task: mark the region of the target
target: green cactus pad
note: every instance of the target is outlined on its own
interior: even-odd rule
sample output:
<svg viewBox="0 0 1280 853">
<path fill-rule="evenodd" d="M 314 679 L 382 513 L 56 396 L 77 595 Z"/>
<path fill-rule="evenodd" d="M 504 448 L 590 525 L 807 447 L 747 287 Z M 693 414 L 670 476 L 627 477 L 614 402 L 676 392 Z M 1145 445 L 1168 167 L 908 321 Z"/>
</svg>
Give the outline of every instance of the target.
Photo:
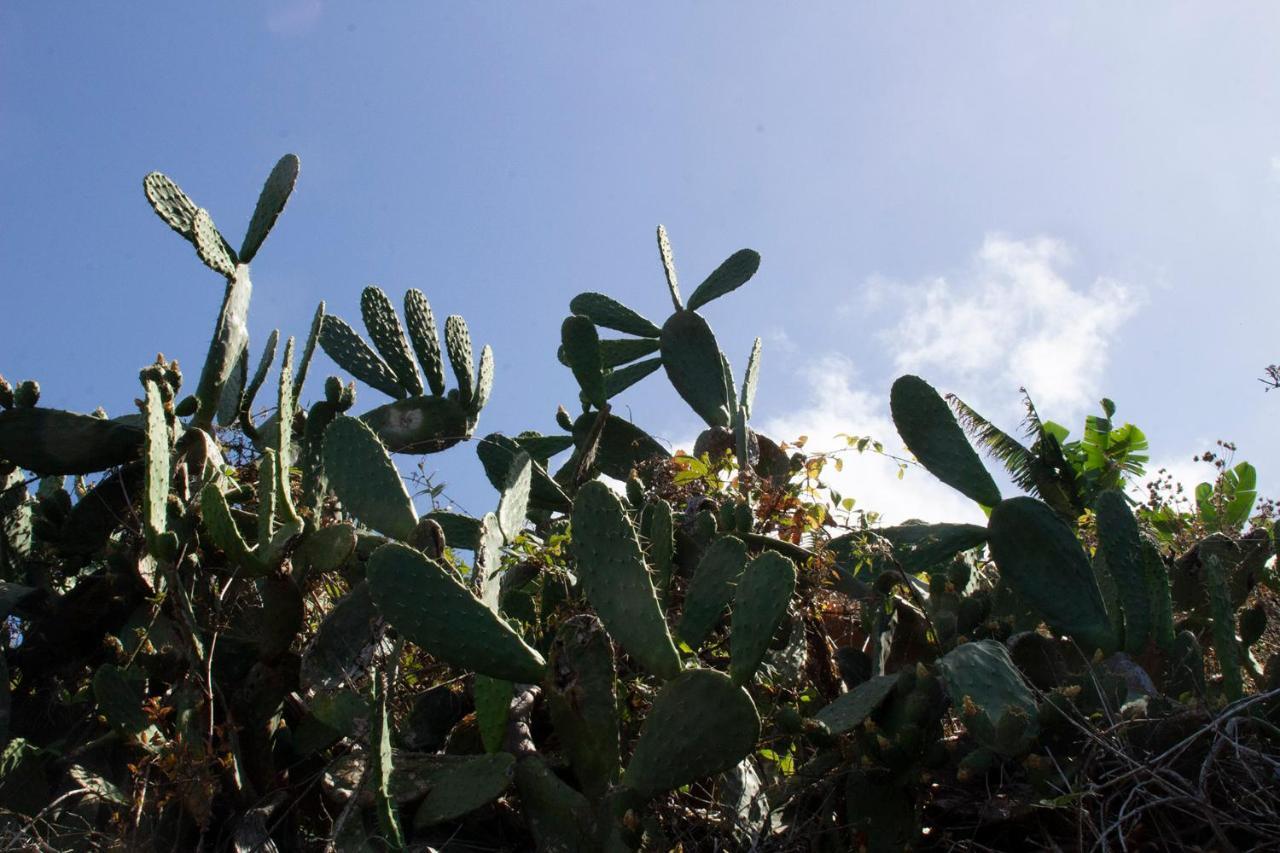
<svg viewBox="0 0 1280 853">
<path fill-rule="evenodd" d="M 603 339 L 599 341 L 600 357 L 603 368 L 609 369 L 630 363 L 641 357 L 660 351 L 660 341 L 646 338 L 638 340 L 630 339 Z"/>
<path fill-rule="evenodd" d="M 301 394 L 320 334 L 325 316 L 325 302 L 322 300 L 317 307 L 297 370 L 295 374 L 293 395 L 296 400 L 301 399 Z"/>
<path fill-rule="evenodd" d="M 947 404 L 932 386 L 917 376 L 905 375 L 893 382 L 890 398 L 892 416 L 897 431 L 908 448 L 925 468 L 940 480 L 983 506 L 993 507 L 1001 500 L 999 490 L 969 443 Z"/>
<path fill-rule="evenodd" d="M 477 442 L 476 451 L 490 483 L 500 492 L 505 486 L 507 475 L 515 458 L 523 451 L 517 441 L 494 432 Z M 572 503 L 568 497 L 542 466 L 534 462 L 530 492 L 530 504 L 532 508 L 563 512 L 571 511 Z"/>
<path fill-rule="evenodd" d="M 194 242 L 193 231 L 194 221 L 199 208 L 171 179 L 159 172 L 152 172 L 145 177 L 143 182 L 145 195 L 157 215 L 176 232 L 185 238 Z"/>
<path fill-rule="evenodd" d="M 524 813 L 539 851 L 551 853 L 566 853 L 596 849 L 599 843 L 592 804 L 585 796 L 560 779 L 541 757 L 535 754 L 521 759 L 516 768 L 516 783 Z"/>
<path fill-rule="evenodd" d="M 249 349 L 247 339 L 246 345 L 240 352 L 226 382 L 221 390 L 216 412 L 217 423 L 222 426 L 233 426 L 239 417 L 246 384 L 248 380 L 248 369 Z"/>
<path fill-rule="evenodd" d="M 475 371 L 473 359 L 471 338 L 465 321 L 460 315 L 451 315 L 446 318 L 445 327 L 445 339 L 447 355 L 458 385 L 459 402 L 465 407 L 471 402 L 473 396 Z"/>
<path fill-rule="evenodd" d="M 1157 646 L 1167 653 L 1172 649 L 1175 636 L 1170 581 L 1168 571 L 1161 556 L 1158 545 L 1148 536 L 1142 536 L 1141 544 L 1146 588 L 1150 596 L 1151 634 Z"/>
<path fill-rule="evenodd" d="M 384 678 L 375 674 L 373 681 L 373 697 L 375 710 L 371 740 L 371 764 L 369 768 L 374 795 L 375 810 L 382 839 L 390 850 L 403 850 L 404 839 L 392 790 L 393 756 L 391 744 L 391 729 L 388 710 L 388 699 Z"/>
<path fill-rule="evenodd" d="M 1055 631 L 1069 635 L 1087 650 L 1114 648 L 1115 640 L 1106 608 L 1088 560 L 1070 527 L 1046 504 L 1030 497 L 1017 497 L 1000 502 L 992 511 L 988 525 L 990 550 L 1003 579 L 1017 595 L 1037 610 Z"/>
<path fill-rule="evenodd" d="M 512 542 L 518 536 L 524 525 L 528 507 L 532 478 L 533 462 L 527 453 L 521 452 L 513 460 L 507 476 L 506 484 L 502 491 L 497 512 L 497 519 L 504 538 L 508 542 Z"/>
<path fill-rule="evenodd" d="M 667 320 L 662 329 L 661 346 L 663 365 L 674 388 L 698 415 L 711 426 L 728 426 L 730 422 L 730 403 L 721 356 L 714 334 L 704 319 L 692 311 L 677 311 Z"/>
<path fill-rule="evenodd" d="M 325 430 L 323 456 L 325 474 L 343 506 L 365 525 L 390 537 L 403 540 L 411 534 L 418 520 L 412 500 L 386 450 L 372 430 L 359 419 L 339 416 Z"/>
<path fill-rule="evenodd" d="M 757 389 L 762 345 L 761 339 L 756 337 L 749 357 L 739 398 L 739 406 L 743 411 L 745 421 L 750 419 Z"/>
<path fill-rule="evenodd" d="M 295 154 L 286 154 L 274 166 L 260 193 L 240 251 L 241 262 L 246 264 L 251 262 L 284 208 L 294 188 L 299 172 L 300 161 Z"/>
<path fill-rule="evenodd" d="M 268 338 L 254 373 L 252 377 L 246 385 L 238 401 L 237 417 L 247 417 L 251 412 L 253 404 L 274 360 L 279 340 L 279 329 L 273 329 Z"/>
<path fill-rule="evenodd" d="M 222 305 L 196 391 L 197 410 L 191 425 L 203 428 L 212 424 L 223 388 L 248 345 L 247 317 L 252 293 L 252 285 L 247 266 L 235 267 L 225 292 Z"/>
<path fill-rule="evenodd" d="M 322 574 L 335 571 L 344 566 L 354 553 L 356 542 L 356 532 L 351 524 L 341 523 L 318 529 L 307 534 L 300 542 L 294 552 L 292 557 L 295 567 L 301 567 L 307 574 L 314 573 Z"/>
<path fill-rule="evenodd" d="M 609 372 L 604 378 L 604 392 L 606 399 L 611 399 L 657 370 L 662 366 L 661 358 L 654 358 L 633 364 L 619 370 Z"/>
<path fill-rule="evenodd" d="M 304 687 L 319 690 L 331 690 L 340 687 L 350 679 L 360 664 L 361 655 L 375 642 L 374 625 L 380 626 L 379 614 L 366 583 L 360 582 L 338 601 L 322 620 L 310 645 L 303 654 L 300 679 Z"/>
<path fill-rule="evenodd" d="M 146 482 L 144 493 L 143 521 L 148 550 L 151 555 L 159 559 L 170 559 L 176 553 L 177 539 L 167 532 L 167 501 L 169 493 L 170 467 L 170 447 L 169 430 L 159 387 L 153 380 L 147 379 L 144 383 L 146 424 L 146 448 L 145 452 Z"/>
<path fill-rule="evenodd" d="M 634 752 L 622 779 L 623 784 L 643 796 L 650 797 L 732 768 L 755 748 L 760 728 L 758 713 L 749 694 L 723 674 L 712 670 L 696 669 L 682 673 L 665 685 L 655 701 L 644 724 Z"/>
<path fill-rule="evenodd" d="M 415 775 L 427 781 L 427 795 L 415 813 L 413 823 L 415 831 L 458 818 L 496 799 L 510 786 L 515 774 L 515 758 L 506 752 L 480 756 L 430 756 L 431 762 L 422 764 Z"/>
<path fill-rule="evenodd" d="M 730 640 L 731 658 L 729 673 L 735 684 L 745 684 L 751 680 L 768 650 L 769 644 L 785 617 L 796 583 L 796 568 L 792 561 L 776 553 L 766 552 L 754 558 L 742 573 L 734 599 Z"/>
<path fill-rule="evenodd" d="M 397 378 L 398 384 L 412 395 L 423 394 L 423 385 L 413 360 L 413 356 L 398 317 L 390 300 L 382 290 L 374 286 L 368 286 L 361 293 L 361 308 L 364 324 L 376 349 Z"/>
<path fill-rule="evenodd" d="M 1242 654 L 1236 630 L 1236 620 L 1228 586 L 1227 573 L 1217 555 L 1209 554 L 1205 560 L 1205 584 L 1207 589 L 1212 620 L 1212 635 L 1214 650 L 1222 675 L 1223 687 L 1227 700 L 1233 702 L 1243 697 Z"/>
<path fill-rule="evenodd" d="M 41 474 L 87 474 L 107 469 L 139 458 L 144 454 L 145 430 L 116 422 L 54 409 L 40 408 L 13 408 L 0 412 L 0 457 L 28 470 Z"/>
<path fill-rule="evenodd" d="M 452 571 L 409 547 L 390 542 L 373 553 L 368 562 L 367 577 L 373 600 L 383 615 L 396 630 L 429 653 L 455 666 L 497 678 L 520 683 L 539 682 L 545 668 L 545 660 L 499 617 L 460 583 Z"/>
<path fill-rule="evenodd" d="M 759 253 L 749 249 L 742 249 L 730 256 L 698 286 L 689 298 L 686 306 L 688 310 L 696 310 L 707 303 L 728 293 L 743 285 L 757 272 L 761 259 Z"/>
<path fill-rule="evenodd" d="M 815 715 L 815 719 L 826 726 L 831 733 L 838 734 L 850 731 L 862 725 L 865 720 L 877 711 L 892 693 L 898 679 L 897 675 L 880 675 L 863 682 L 825 706 Z"/>
<path fill-rule="evenodd" d="M 513 691 L 513 684 L 509 681 L 493 678 L 476 673 L 473 684 L 473 693 L 476 711 L 476 719 L 484 748 L 486 753 L 495 753 L 500 751 L 506 734 Z"/>
<path fill-rule="evenodd" d="M 552 721 L 579 784 L 589 797 L 599 800 L 617 780 L 620 769 L 619 745 L 620 741 L 614 654 L 610 640 L 599 620 L 589 614 L 578 614 L 561 624 L 550 651 L 547 682 L 547 695 Z"/>
<path fill-rule="evenodd" d="M 594 463 L 596 469 L 608 476 L 625 481 L 634 469 L 654 458 L 667 459 L 671 454 L 659 442 L 643 430 L 623 418 L 611 414 L 607 418 L 601 432 Z M 598 413 L 589 413 L 581 416 L 574 422 L 572 430 L 575 442 L 580 445 L 584 444 L 597 417 Z"/>
<path fill-rule="evenodd" d="M 320 345 L 333 361 L 346 370 L 354 377 L 396 399 L 403 399 L 407 395 L 393 371 L 360 337 L 345 321 L 333 315 L 325 315 L 319 337 Z"/>
<path fill-rule="evenodd" d="M 673 254 L 669 239 L 664 226 L 660 224 L 657 228 L 657 239 L 663 270 L 675 311 L 679 312 L 684 310 L 678 283 L 678 279 L 674 263 Z"/>
<path fill-rule="evenodd" d="M 450 547 L 474 551 L 478 546 L 480 531 L 480 520 L 463 514 L 440 510 L 435 510 L 423 517 L 432 520 L 439 524 Z"/>
<path fill-rule="evenodd" d="M 658 338 L 661 333 L 660 328 L 649 320 L 626 306 L 603 294 L 592 292 L 587 292 L 575 296 L 570 303 L 570 309 L 574 314 L 585 316 L 598 326 L 646 338 Z"/>
<path fill-rule="evenodd" d="M 647 557 L 656 590 L 661 600 L 665 600 L 671 579 L 675 555 L 674 532 L 675 523 L 673 510 L 668 502 L 658 498 L 646 506 L 642 515 L 642 531 L 648 544 Z"/>
<path fill-rule="evenodd" d="M 456 400 L 440 397 L 418 396 L 391 402 L 363 414 L 359 419 L 370 426 L 391 453 L 426 454 L 440 452 L 471 436 L 471 425 L 466 411 Z"/>
<path fill-rule="evenodd" d="M 429 389 L 436 396 L 443 396 L 445 392 L 445 385 L 442 356 L 434 316 L 425 295 L 417 289 L 412 289 L 406 292 L 404 302 L 406 322 L 411 340 L 420 365 L 426 377 Z"/>
<path fill-rule="evenodd" d="M 493 353 L 490 345 L 485 345 L 482 349 L 477 375 L 475 393 L 467 410 L 473 419 L 477 417 L 487 404 L 491 396 L 493 387 L 495 366 Z"/>
<path fill-rule="evenodd" d="M 1094 505 L 1098 534 L 1098 548 L 1118 589 L 1123 618 L 1125 650 L 1131 654 L 1139 654 L 1145 650 L 1153 628 L 1152 598 L 1147 579 L 1147 570 L 1137 523 L 1122 492 L 1118 490 L 1106 490 L 1097 497 Z"/>
<path fill-rule="evenodd" d="M 711 632 L 734 596 L 735 589 L 746 565 L 747 548 L 744 542 L 735 536 L 720 536 L 703 554 L 687 590 L 682 616 L 677 633 L 681 640 L 692 648 L 697 649 Z"/>
<path fill-rule="evenodd" d="M 566 359 L 581 389 L 585 400 L 600 409 L 605 407 L 604 376 L 602 369 L 600 343 L 595 327 L 591 321 L 584 317 L 573 315 L 562 322 L 561 337 Z"/>
<path fill-rule="evenodd" d="M 1006 648 L 1002 644 L 989 640 L 961 644 L 937 661 L 938 670 L 953 704 L 959 711 L 968 729 L 983 745 L 1002 755 L 1011 756 L 1025 750 L 1025 739 L 1033 738 L 1038 729 L 1036 698 L 1013 663 Z M 998 736 L 1010 713 L 1027 719 L 1025 727 L 1013 741 Z M 978 716 L 971 716 L 967 709 L 976 710 Z"/>
<path fill-rule="evenodd" d="M 669 680 L 680 671 L 680 661 L 657 599 L 633 527 L 619 498 L 603 482 L 591 481 L 579 490 L 572 511 L 573 548 L 579 577 L 588 598 L 613 637 L 640 663 L 659 677 Z"/>
<path fill-rule="evenodd" d="M 234 253 L 214 224 L 207 211 L 201 208 L 196 213 L 192 226 L 193 241 L 199 257 L 209 268 L 229 279 L 235 276 L 237 261 Z"/>
</svg>

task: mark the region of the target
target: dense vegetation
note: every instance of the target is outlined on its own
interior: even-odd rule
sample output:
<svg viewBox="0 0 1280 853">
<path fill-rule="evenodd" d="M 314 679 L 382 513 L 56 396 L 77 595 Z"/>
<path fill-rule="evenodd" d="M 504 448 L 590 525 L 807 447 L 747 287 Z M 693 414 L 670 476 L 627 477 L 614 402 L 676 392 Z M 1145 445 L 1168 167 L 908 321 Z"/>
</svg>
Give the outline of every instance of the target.
<svg viewBox="0 0 1280 853">
<path fill-rule="evenodd" d="M 1147 462 L 1145 437 L 1134 425 L 1116 425 L 1110 400 L 1075 439 L 1030 404 L 1020 438 L 912 375 L 893 383 L 892 419 L 917 464 L 990 512 L 988 525 L 913 522 L 884 527 L 825 486 L 823 475 L 847 453 L 881 452 L 870 438 L 850 438 L 846 451 L 809 454 L 751 429 L 760 354 L 758 339 L 739 383 L 700 310 L 752 278 L 760 256 L 739 250 L 683 299 L 665 231 L 657 239 L 674 312 L 659 325 L 599 292 L 575 296 L 560 332 L 560 357 L 581 387 L 577 416 L 560 407 L 554 434 L 474 435 L 495 381 L 491 349 L 475 357 L 465 321 L 448 317 L 442 347 L 426 296 L 410 289 L 401 316 L 383 291 L 367 287 L 360 303 L 368 339 L 320 305 L 301 350 L 273 332 L 251 373 L 247 330 L 251 262 L 292 193 L 299 161 L 288 155 L 271 171 L 239 251 L 171 180 L 154 172 L 143 183 L 153 209 L 227 285 L 206 361 L 190 395 L 178 365 L 161 358 L 142 370 L 138 413 L 114 419 L 41 407 L 36 382 L 0 383 L 0 599 L 9 630 L 0 683 L 0 848 L 9 849 L 460 850 L 767 850 L 1253 847 L 1276 839 L 1280 657 L 1261 665 L 1276 584 L 1269 505 L 1258 515 L 1253 468 L 1214 457 L 1218 474 L 1186 499 L 1158 483 L 1141 503 L 1127 496 Z M 477 519 L 439 508 L 421 515 L 392 456 L 440 453 L 468 441 L 501 497 L 495 510 Z M 638 426 L 611 413 L 611 400 L 659 370 L 707 426 L 690 454 L 673 454 Z M 330 376 L 308 407 L 305 382 L 317 344 L 354 379 L 392 399 L 356 416 L 356 382 Z M 996 459 L 1026 496 L 1004 496 L 973 447 Z M 277 362 L 270 406 L 255 404 Z"/>
</svg>

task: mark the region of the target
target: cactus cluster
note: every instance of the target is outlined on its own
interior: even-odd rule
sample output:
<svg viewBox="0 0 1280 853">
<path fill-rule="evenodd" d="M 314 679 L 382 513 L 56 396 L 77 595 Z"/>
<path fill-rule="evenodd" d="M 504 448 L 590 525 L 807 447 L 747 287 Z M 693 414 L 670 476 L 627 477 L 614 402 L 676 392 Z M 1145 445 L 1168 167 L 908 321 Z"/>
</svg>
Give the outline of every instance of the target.
<svg viewBox="0 0 1280 853">
<path fill-rule="evenodd" d="M 1280 702 L 1237 702 L 1252 689 L 1276 689 L 1280 661 L 1255 659 L 1269 625 L 1255 588 L 1275 584 L 1272 532 L 1259 526 L 1237 538 L 1251 490 L 1244 474 L 1199 516 L 1214 532 L 1174 559 L 1163 530 L 1122 491 L 1146 445 L 1135 427 L 1112 428 L 1110 401 L 1076 444 L 1032 411 L 1029 447 L 914 375 L 898 379 L 889 395 L 894 424 L 920 465 L 989 511 L 986 525 L 910 522 L 887 527 L 847 522 L 812 499 L 820 466 L 750 428 L 761 357 L 757 338 L 739 385 L 701 310 L 756 275 L 759 255 L 737 251 L 683 299 L 666 230 L 658 229 L 659 256 L 674 311 L 659 324 L 599 292 L 576 295 L 560 328 L 560 358 L 577 381 L 580 411 L 556 410 L 557 433 L 489 434 L 474 442 L 479 472 L 499 493 L 493 511 L 474 516 L 414 499 L 394 455 L 440 453 L 471 437 L 494 386 L 493 352 L 474 353 L 465 321 L 447 317 L 441 340 L 426 296 L 410 289 L 400 315 L 381 288 L 365 287 L 359 304 L 368 341 L 320 303 L 303 341 L 272 331 L 251 373 L 245 324 L 251 296 L 249 267 L 293 191 L 299 161 L 288 155 L 271 172 L 238 251 L 173 181 L 154 173 L 143 184 L 150 205 L 227 282 L 213 337 L 195 392 L 184 398 L 179 365 L 160 357 L 141 371 L 137 412 L 114 419 L 41 407 L 39 384 L 0 382 L 0 610 L 12 632 L 0 658 L 0 829 L 10 845 L 79 850 L 116 831 L 121 847 L 191 849 L 227 839 L 238 849 L 438 849 L 456 843 L 483 850 L 786 849 L 804 832 L 815 849 L 897 850 L 918 846 L 939 786 L 1014 778 L 1042 803 L 1074 801 L 1096 790 L 1079 755 L 1096 720 L 1126 719 L 1129 740 L 1164 737 L 1162 724 L 1220 707 L 1251 708 L 1250 756 L 1269 748 Z M 684 457 L 611 410 L 613 399 L 658 370 L 707 427 Z M 318 345 L 350 376 L 394 399 L 356 416 L 356 382 L 330 377 L 308 398 L 308 366 Z M 966 434 L 1003 462 L 1029 496 L 1003 496 Z M 255 403 L 262 388 L 275 388 L 264 412 Z"/>
</svg>

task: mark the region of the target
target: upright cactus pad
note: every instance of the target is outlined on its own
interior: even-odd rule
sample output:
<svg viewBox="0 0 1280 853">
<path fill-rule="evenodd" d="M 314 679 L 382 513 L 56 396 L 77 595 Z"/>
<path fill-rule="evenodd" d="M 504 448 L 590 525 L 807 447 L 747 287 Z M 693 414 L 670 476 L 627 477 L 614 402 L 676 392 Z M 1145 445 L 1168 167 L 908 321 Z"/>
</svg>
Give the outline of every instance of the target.
<svg viewBox="0 0 1280 853">
<path fill-rule="evenodd" d="M 735 589 L 746 564 L 746 544 L 735 536 L 722 536 L 714 541 L 702 556 L 688 588 L 678 632 L 680 639 L 692 648 L 697 649 L 711 632 L 734 596 Z"/>
<path fill-rule="evenodd" d="M 1086 649 L 1114 650 L 1115 641 L 1107 611 L 1088 559 L 1070 527 L 1046 504 L 1030 497 L 1015 497 L 999 503 L 992 512 L 989 521 L 989 546 L 1002 578 L 1015 593 L 1037 610 L 1054 630 L 1071 636 Z"/>
<path fill-rule="evenodd" d="M 1118 590 L 1122 612 L 1125 650 L 1131 654 L 1140 654 L 1145 650 L 1153 630 L 1152 592 L 1148 585 L 1147 568 L 1137 523 L 1122 492 L 1118 490 L 1106 490 L 1099 495 L 1094 506 L 1097 522 L 1099 549 Z"/>
<path fill-rule="evenodd" d="M 578 573 L 587 596 L 612 636 L 640 663 L 659 677 L 670 680 L 680 671 L 680 661 L 657 599 L 633 528 L 621 501 L 604 483 L 593 481 L 581 487 L 574 503 L 572 517 L 573 549 Z"/>
<path fill-rule="evenodd" d="M 251 262 L 284 208 L 295 186 L 299 172 L 300 164 L 298 157 L 293 154 L 286 154 L 274 166 L 261 191 L 248 227 L 239 255 L 241 263 L 247 264 Z"/>
<path fill-rule="evenodd" d="M 796 581 L 796 568 L 790 559 L 773 552 L 765 552 L 753 559 L 742 573 L 735 595 L 732 616 L 730 675 L 735 684 L 745 684 L 751 680 L 764 657 L 771 641 L 786 615 Z"/>
<path fill-rule="evenodd" d="M 893 383 L 890 398 L 892 416 L 897 431 L 909 449 L 926 469 L 940 480 L 983 506 L 994 507 L 1000 500 L 999 490 L 968 441 L 947 404 L 932 386 L 917 376 L 904 375 Z"/>
<path fill-rule="evenodd" d="M 646 719 L 634 752 L 622 780 L 623 784 L 643 796 L 650 797 L 732 768 L 755 748 L 760 728 L 758 713 L 749 694 L 724 674 L 708 669 L 695 669 L 683 673 L 665 685 L 655 701 Z"/>
<path fill-rule="evenodd" d="M 1228 587 L 1227 573 L 1217 555 L 1209 555 L 1205 562 L 1205 580 L 1212 618 L 1212 636 L 1214 648 L 1222 674 L 1223 689 L 1229 702 L 1237 701 L 1243 696 L 1242 661 L 1242 652 L 1236 630 L 1236 621 Z"/>
<path fill-rule="evenodd" d="M 597 800 L 617 781 L 620 767 L 619 748 L 620 741 L 614 654 L 610 640 L 599 620 L 589 614 L 580 614 L 565 621 L 560 627 L 550 653 L 547 684 L 547 696 L 552 720 L 580 785 L 587 795 Z"/>
<path fill-rule="evenodd" d="M 436 396 L 443 396 L 445 392 L 445 383 L 442 356 L 434 316 L 425 295 L 417 289 L 410 289 L 405 296 L 404 303 L 406 320 L 410 337 L 419 362 L 425 374 L 431 393 Z"/>
<path fill-rule="evenodd" d="M 657 227 L 657 239 L 661 261 L 670 296 L 674 307 L 677 312 L 684 311 L 684 306 L 681 298 L 671 245 L 665 227 L 659 223 Z"/>
<path fill-rule="evenodd" d="M 709 426 L 730 426 L 730 389 L 726 385 L 721 354 L 713 332 L 702 316 L 690 311 L 678 311 L 667 320 L 662 329 L 661 346 L 663 365 L 671 383 L 678 393 Z"/>
<path fill-rule="evenodd" d="M 196 213 L 193 221 L 192 230 L 194 241 L 198 256 L 209 268 L 229 279 L 234 277 L 237 264 L 237 258 L 225 239 L 216 227 L 207 211 L 201 208 Z"/>
<path fill-rule="evenodd" d="M 445 338 L 447 354 L 458 385 L 459 402 L 465 407 L 471 402 L 474 392 L 474 380 L 475 372 L 470 335 L 465 321 L 460 315 L 450 315 L 445 321 Z"/>
<path fill-rule="evenodd" d="M 374 601 L 382 614 L 397 631 L 432 655 L 457 666 L 493 677 L 519 683 L 537 683 L 545 671 L 544 659 L 489 608 L 460 583 L 451 570 L 406 545 L 389 543 L 379 548 L 369 559 L 367 570 L 368 585 Z"/>
<path fill-rule="evenodd" d="M 417 514 L 407 490 L 385 448 L 371 429 L 358 419 L 340 416 L 331 423 L 324 433 L 324 469 L 329 482 L 347 510 L 367 526 L 390 537 L 403 540 L 411 535 L 417 523 Z"/>
<path fill-rule="evenodd" d="M 397 378 L 398 384 L 411 395 L 423 394 L 423 386 L 398 317 L 390 300 L 382 290 L 372 285 L 362 290 L 361 301 L 362 319 L 375 347 Z"/>
<path fill-rule="evenodd" d="M 583 399 L 602 410 L 605 405 L 604 373 L 601 360 L 600 343 L 594 324 L 586 318 L 575 315 L 565 319 L 561 329 L 562 345 L 571 369 L 582 390 Z"/>
</svg>

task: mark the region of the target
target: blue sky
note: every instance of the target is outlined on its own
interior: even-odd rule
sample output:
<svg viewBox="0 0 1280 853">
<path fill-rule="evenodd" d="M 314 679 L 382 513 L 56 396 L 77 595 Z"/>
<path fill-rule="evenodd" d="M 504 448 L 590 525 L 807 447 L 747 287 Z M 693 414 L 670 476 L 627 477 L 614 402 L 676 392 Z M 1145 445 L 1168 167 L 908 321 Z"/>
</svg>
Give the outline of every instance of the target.
<svg viewBox="0 0 1280 853">
<path fill-rule="evenodd" d="M 217 312 L 222 284 L 146 207 L 140 178 L 155 168 L 173 176 L 237 243 L 267 170 L 287 150 L 302 157 L 300 187 L 254 265 L 255 299 L 250 323 L 256 350 L 272 327 L 302 337 L 317 302 L 354 321 L 363 285 L 423 289 L 439 314 L 460 313 L 497 355 L 497 388 L 479 430 L 554 430 L 555 405 L 575 400 L 572 376 L 554 360 L 559 324 L 574 293 L 600 289 L 660 321 L 668 305 L 652 234 L 659 221 L 670 230 L 682 279 L 691 286 L 734 250 L 749 245 L 764 256 L 757 278 L 705 312 L 738 371 L 756 334 L 766 342 L 756 424 L 776 434 L 872 433 L 893 445 L 886 390 L 897 373 L 915 371 L 1013 427 L 1020 384 L 1028 384 L 1044 415 L 1075 426 L 1104 393 L 1149 434 L 1158 462 L 1185 463 L 1216 438 L 1234 439 L 1272 487 L 1280 460 L 1272 435 L 1280 394 L 1265 395 L 1255 377 L 1280 356 L 1274 337 L 1280 258 L 1280 11 L 1268 5 L 1086 4 L 1067 10 L 1021 4 L 420 4 L 283 1 L 202 5 L 4 4 L 0 9 L 0 244 L 5 319 L 0 374 L 42 381 L 45 405 L 124 413 L 137 393 L 136 371 L 160 350 L 197 371 Z M 863 504 L 899 516 L 958 518 L 974 511 L 915 471 L 902 484 L 879 458 L 850 466 L 839 485 Z M 659 376 L 620 398 L 648 430 L 679 444 L 697 434 L 697 421 Z M 426 459 L 465 509 L 481 513 L 494 502 L 470 448 Z M 359 410 L 384 402 L 376 390 L 361 388 Z"/>
</svg>

